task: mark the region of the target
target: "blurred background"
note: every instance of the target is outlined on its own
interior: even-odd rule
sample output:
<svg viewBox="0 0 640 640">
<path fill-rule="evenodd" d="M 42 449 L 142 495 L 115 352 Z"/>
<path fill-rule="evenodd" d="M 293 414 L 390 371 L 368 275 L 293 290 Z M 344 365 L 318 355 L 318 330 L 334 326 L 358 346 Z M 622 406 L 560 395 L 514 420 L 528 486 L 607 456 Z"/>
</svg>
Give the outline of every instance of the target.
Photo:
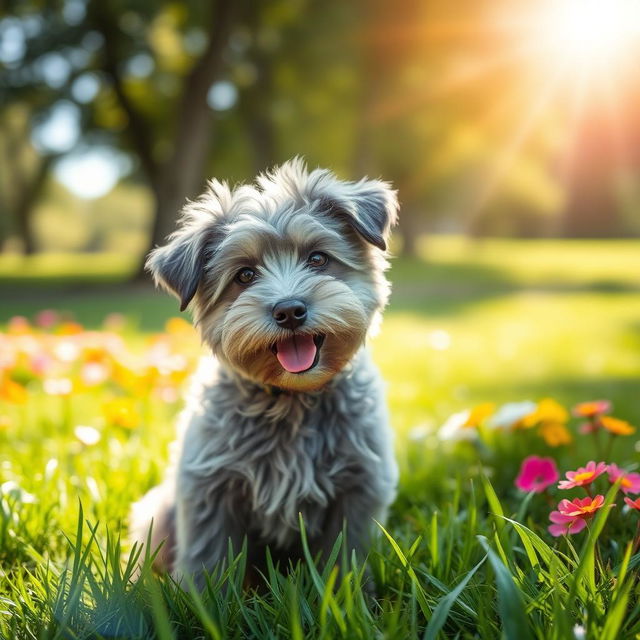
<svg viewBox="0 0 640 640">
<path fill-rule="evenodd" d="M 400 226 L 394 238 L 393 296 L 387 328 L 376 355 L 391 380 L 392 402 L 406 428 L 425 419 L 427 408 L 439 416 L 471 400 L 552 393 L 582 400 L 584 394 L 633 393 L 638 376 L 640 235 L 640 6 L 635 0 L 353 0 L 247 0 L 203 2 L 147 0 L 5 0 L 0 11 L 0 324 L 17 314 L 31 317 L 42 307 L 68 311 L 89 326 L 97 326 L 110 311 L 124 312 L 141 331 L 157 330 L 176 310 L 174 301 L 152 291 L 140 267 L 147 251 L 172 231 L 180 205 L 202 189 L 207 176 L 240 182 L 296 153 L 345 177 L 381 176 L 397 186 L 402 206 Z M 397 362 L 398 345 L 405 345 L 406 362 Z"/>
</svg>

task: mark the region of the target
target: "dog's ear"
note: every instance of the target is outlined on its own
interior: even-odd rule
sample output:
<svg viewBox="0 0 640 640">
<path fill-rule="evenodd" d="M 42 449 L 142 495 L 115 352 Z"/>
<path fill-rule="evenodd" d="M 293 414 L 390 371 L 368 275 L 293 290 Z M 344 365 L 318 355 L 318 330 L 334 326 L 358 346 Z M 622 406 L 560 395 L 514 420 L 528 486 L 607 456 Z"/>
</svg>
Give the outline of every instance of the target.
<svg viewBox="0 0 640 640">
<path fill-rule="evenodd" d="M 205 265 L 223 237 L 223 223 L 221 195 L 231 197 L 227 185 L 213 181 L 209 186 L 209 190 L 196 201 L 188 203 L 183 209 L 178 228 L 168 239 L 167 245 L 153 249 L 146 260 L 145 267 L 152 275 L 157 285 L 167 290 L 180 300 L 180 311 L 184 311 L 195 295 L 201 280 Z"/>
<path fill-rule="evenodd" d="M 321 208 L 329 214 L 342 218 L 369 243 L 385 252 L 391 228 L 397 223 L 398 201 L 396 192 L 389 183 L 378 180 L 363 179 L 357 182 L 340 181 L 331 174 L 323 176 L 325 180 L 319 180 L 314 184 L 314 171 L 309 175 L 309 184 L 314 186 L 313 195 L 319 198 Z"/>
</svg>

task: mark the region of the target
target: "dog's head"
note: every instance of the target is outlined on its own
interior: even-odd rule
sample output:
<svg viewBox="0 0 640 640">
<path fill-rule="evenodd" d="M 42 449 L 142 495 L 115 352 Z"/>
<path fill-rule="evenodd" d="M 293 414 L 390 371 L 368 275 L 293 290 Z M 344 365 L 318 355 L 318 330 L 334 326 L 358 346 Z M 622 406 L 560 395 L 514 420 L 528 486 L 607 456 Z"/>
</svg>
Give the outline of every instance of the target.
<svg viewBox="0 0 640 640">
<path fill-rule="evenodd" d="M 358 182 L 339 181 L 330 171 L 318 169 L 308 172 L 301 160 L 295 159 L 258 178 L 255 186 L 241 186 L 232 191 L 227 185 L 213 180 L 201 198 L 185 206 L 179 227 L 166 246 L 153 250 L 146 264 L 158 284 L 178 296 L 183 311 L 191 302 L 195 321 L 204 340 L 220 360 L 244 376 L 259 383 L 297 391 L 318 389 L 340 371 L 356 353 L 387 301 L 390 287 L 383 274 L 388 265 L 385 257 L 388 234 L 396 219 L 397 203 L 395 192 L 384 182 L 364 179 Z"/>
</svg>

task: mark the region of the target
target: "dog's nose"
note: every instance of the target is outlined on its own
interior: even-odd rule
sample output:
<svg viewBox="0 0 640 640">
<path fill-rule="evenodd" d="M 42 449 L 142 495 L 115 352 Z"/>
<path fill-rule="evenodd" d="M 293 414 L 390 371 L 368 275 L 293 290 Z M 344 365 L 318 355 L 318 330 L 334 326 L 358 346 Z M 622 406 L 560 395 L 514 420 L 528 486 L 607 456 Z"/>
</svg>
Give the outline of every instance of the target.
<svg viewBox="0 0 640 640">
<path fill-rule="evenodd" d="M 307 307 L 303 301 L 292 299 L 278 302 L 274 307 L 272 314 L 277 324 L 281 327 L 293 330 L 306 322 L 307 314 Z"/>
</svg>

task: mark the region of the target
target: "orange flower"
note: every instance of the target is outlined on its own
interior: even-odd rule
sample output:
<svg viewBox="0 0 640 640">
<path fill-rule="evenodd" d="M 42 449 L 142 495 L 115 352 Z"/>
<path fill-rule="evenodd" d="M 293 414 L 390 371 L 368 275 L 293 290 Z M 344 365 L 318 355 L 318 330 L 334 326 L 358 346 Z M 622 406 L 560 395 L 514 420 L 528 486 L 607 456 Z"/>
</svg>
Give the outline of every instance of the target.
<svg viewBox="0 0 640 640">
<path fill-rule="evenodd" d="M 137 409 L 133 400 L 129 398 L 116 398 L 104 403 L 102 407 L 104 416 L 109 424 L 127 429 L 132 429 L 138 426 L 141 421 L 141 417 Z"/>
<path fill-rule="evenodd" d="M 611 403 L 606 400 L 599 400 L 595 401 L 584 402 L 577 405 L 572 409 L 575 416 L 579 417 L 592 418 L 608 412 L 611 408 Z"/>
<path fill-rule="evenodd" d="M 565 425 L 559 422 L 544 422 L 539 429 L 539 433 L 549 447 L 555 447 L 572 443 L 572 435 Z"/>
<path fill-rule="evenodd" d="M 635 433 L 635 427 L 625 421 L 609 416 L 601 416 L 599 419 L 600 426 L 614 435 L 629 435 Z"/>
<path fill-rule="evenodd" d="M 7 377 L 0 377 L 0 399 L 13 404 L 26 404 L 28 397 L 28 393 L 25 387 Z"/>
</svg>

